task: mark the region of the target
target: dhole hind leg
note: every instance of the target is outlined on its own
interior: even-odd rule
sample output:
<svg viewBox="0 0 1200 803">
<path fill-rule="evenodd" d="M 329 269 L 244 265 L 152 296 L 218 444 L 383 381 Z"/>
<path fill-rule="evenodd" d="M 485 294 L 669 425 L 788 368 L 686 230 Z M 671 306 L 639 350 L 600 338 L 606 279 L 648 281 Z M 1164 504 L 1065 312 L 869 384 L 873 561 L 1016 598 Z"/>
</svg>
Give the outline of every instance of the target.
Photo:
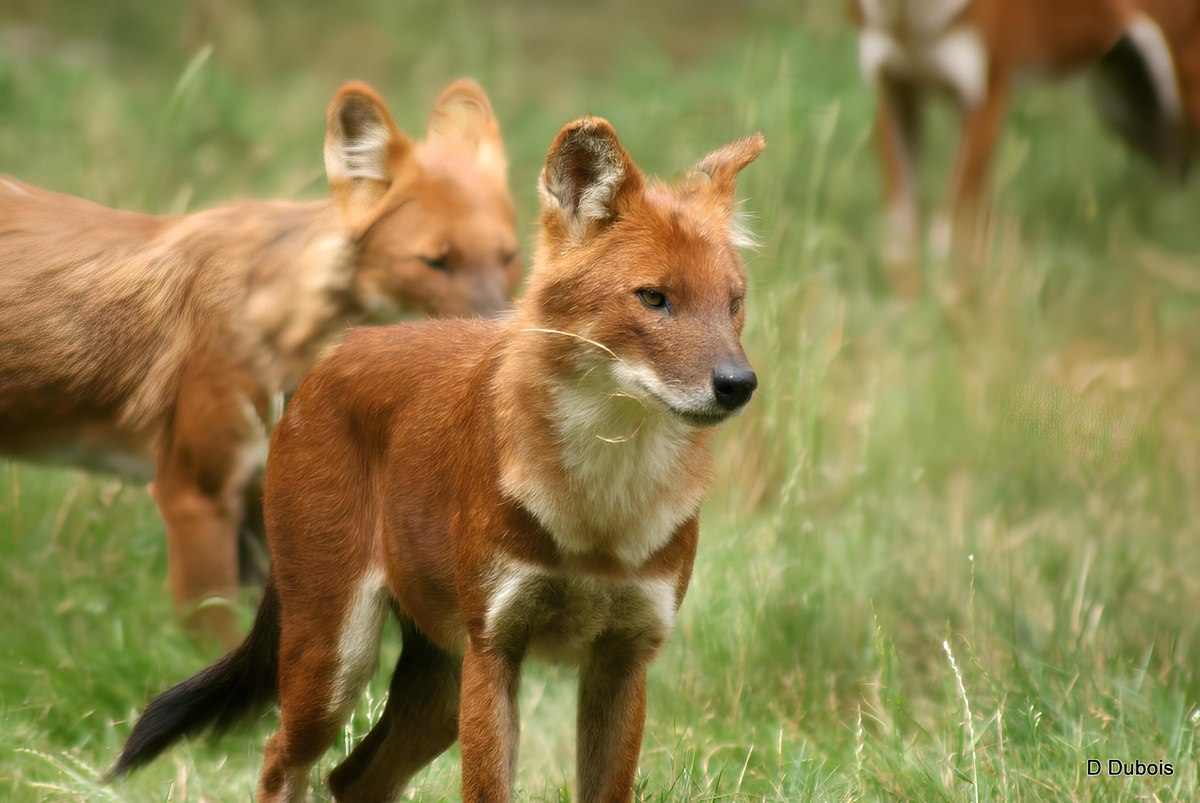
<svg viewBox="0 0 1200 803">
<path fill-rule="evenodd" d="M 260 803 L 307 800 L 310 769 L 326 751 L 353 710 L 362 690 L 378 668 L 378 655 L 387 597 L 381 578 L 368 574 L 358 583 L 356 591 L 338 598 L 323 597 L 302 572 L 289 588 L 281 574 L 278 586 L 283 625 L 280 635 L 279 662 L 280 727 L 267 741 L 256 799 Z"/>
<path fill-rule="evenodd" d="M 238 591 L 238 554 L 237 533 L 243 510 L 242 488 L 247 476 L 243 452 L 256 437 L 246 399 L 236 391 L 236 380 L 214 365 L 192 365 L 185 372 L 171 420 L 161 436 L 155 478 L 151 490 L 167 534 L 169 580 L 177 612 L 191 636 L 200 641 L 214 636 L 225 651 L 233 648 L 242 638 L 233 607 Z"/>
<path fill-rule="evenodd" d="M 403 648 L 390 684 L 387 702 L 381 718 L 341 765 L 330 774 L 329 783 L 336 799 L 342 801 L 390 801 L 398 798 L 414 774 L 447 749 L 457 739 L 459 696 L 461 680 L 461 658 L 446 653 L 434 645 L 409 621 L 403 626 Z"/>
<path fill-rule="evenodd" d="M 1117 44 L 1101 58 L 1092 74 L 1092 92 L 1101 118 L 1128 143 L 1147 157 L 1169 178 L 1181 181 L 1185 178 L 1195 133 L 1188 119 L 1181 93 L 1182 80 L 1177 80 L 1176 60 L 1162 30 L 1154 20 L 1140 13 L 1130 21 Z"/>
<path fill-rule="evenodd" d="M 262 588 L 269 573 L 270 564 L 269 553 L 266 542 L 263 506 L 263 481 L 261 471 L 257 471 L 249 476 L 242 489 L 243 509 L 237 538 L 238 542 L 238 555 L 237 560 L 240 584 L 244 587 Z"/>
</svg>

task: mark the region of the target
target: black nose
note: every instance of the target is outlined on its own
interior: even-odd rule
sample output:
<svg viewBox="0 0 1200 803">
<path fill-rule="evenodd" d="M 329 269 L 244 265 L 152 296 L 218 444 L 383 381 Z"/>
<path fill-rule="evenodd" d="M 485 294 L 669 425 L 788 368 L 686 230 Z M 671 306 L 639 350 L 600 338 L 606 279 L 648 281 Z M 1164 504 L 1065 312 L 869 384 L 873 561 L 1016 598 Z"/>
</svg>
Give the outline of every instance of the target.
<svg viewBox="0 0 1200 803">
<path fill-rule="evenodd" d="M 735 410 L 747 402 L 757 387 L 757 377 L 748 364 L 743 363 L 739 365 L 721 365 L 713 371 L 712 380 L 714 395 L 719 405 L 726 410 Z"/>
</svg>

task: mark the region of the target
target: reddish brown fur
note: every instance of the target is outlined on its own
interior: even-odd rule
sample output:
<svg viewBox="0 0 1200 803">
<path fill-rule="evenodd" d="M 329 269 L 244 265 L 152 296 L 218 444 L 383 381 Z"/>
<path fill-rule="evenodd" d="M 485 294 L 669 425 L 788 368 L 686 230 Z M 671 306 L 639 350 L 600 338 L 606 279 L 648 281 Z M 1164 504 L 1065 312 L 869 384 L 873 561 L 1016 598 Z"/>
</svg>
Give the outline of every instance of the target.
<svg viewBox="0 0 1200 803">
<path fill-rule="evenodd" d="M 652 183 L 639 173 L 604 120 L 584 118 L 564 128 L 551 147 L 542 179 L 541 236 L 527 294 L 509 321 L 435 321 L 355 331 L 308 374 L 274 433 L 266 479 L 267 527 L 278 603 L 280 728 L 267 742 L 257 800 L 303 799 L 310 767 L 330 744 L 377 663 L 379 628 L 388 606 L 401 618 L 406 640 L 382 720 L 329 779 L 337 800 L 393 800 L 416 771 L 457 739 L 461 739 L 464 801 L 508 801 L 516 762 L 520 666 L 527 654 L 580 665 L 577 796 L 584 801 L 629 801 L 644 723 L 646 668 L 670 630 L 690 578 L 698 537 L 697 512 L 708 478 L 709 428 L 746 403 L 755 381 L 739 345 L 745 281 L 731 220 L 734 175 L 764 147 L 756 134 L 714 153 L 674 187 Z M 185 726 L 160 730 L 139 724 L 129 742 L 161 745 L 202 725 L 202 712 L 184 712 Z M 259 625 L 232 659 L 249 663 L 264 640 Z M 127 747 L 117 771 L 137 766 L 155 753 Z M 189 699 L 208 683 L 198 675 L 167 700 Z M 162 707 L 155 700 L 142 719 L 152 722 Z"/>
<path fill-rule="evenodd" d="M 0 177 L 0 364 L 0 451 L 15 458 L 65 462 L 153 479 L 152 491 L 167 529 L 170 581 L 178 610 L 194 632 L 213 632 L 227 648 L 238 642 L 238 631 L 229 605 L 193 607 L 208 597 L 234 598 L 237 584 L 236 535 L 246 484 L 261 457 L 272 394 L 292 391 L 323 348 L 338 337 L 348 324 L 397 310 L 458 314 L 494 312 L 504 305 L 517 279 L 516 236 L 498 127 L 483 92 L 471 81 L 459 81 L 446 88 L 434 106 L 428 139 L 416 144 L 396 128 L 381 99 L 362 83 L 344 85 L 330 104 L 326 154 L 333 199 L 314 202 L 244 201 L 185 216 L 154 216 L 112 209 Z M 421 257 L 444 260 L 432 268 Z"/>
<path fill-rule="evenodd" d="M 963 113 L 963 126 L 946 202 L 945 218 L 935 247 L 944 251 L 952 227 L 968 253 L 976 251 L 986 210 L 981 198 L 988 160 L 999 135 L 1016 73 L 1058 73 L 1090 65 L 1109 52 L 1142 13 L 1156 21 L 1174 57 L 1175 78 L 1193 125 L 1200 120 L 1200 73 L 1193 63 L 1200 55 L 1194 43 L 1200 29 L 1191 0 L 894 0 L 851 0 L 852 19 L 863 29 L 864 47 L 871 32 L 886 33 L 898 47 L 920 58 L 930 57 L 946 35 L 971 32 L 982 46 L 985 70 L 979 101 L 963 96 L 961 82 L 971 71 L 960 61 L 956 77 L 886 66 L 870 78 L 877 81 L 880 94 L 877 125 L 890 232 L 885 257 L 897 270 L 894 276 L 902 293 L 914 292 L 917 280 L 912 270 L 917 254 L 916 174 L 919 152 L 921 95 L 928 89 L 950 95 Z M 1151 155 L 1173 170 L 1185 157 L 1179 153 L 1185 133 L 1171 134 L 1162 151 Z M 937 21 L 925 30 L 912 22 L 919 17 Z"/>
</svg>

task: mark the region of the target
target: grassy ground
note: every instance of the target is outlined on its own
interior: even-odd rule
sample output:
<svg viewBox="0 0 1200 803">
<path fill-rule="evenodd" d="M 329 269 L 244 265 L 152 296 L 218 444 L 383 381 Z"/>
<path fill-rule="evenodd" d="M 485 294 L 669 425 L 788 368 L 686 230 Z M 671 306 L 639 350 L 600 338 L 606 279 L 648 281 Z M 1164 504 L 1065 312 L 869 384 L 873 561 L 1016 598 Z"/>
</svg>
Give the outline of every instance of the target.
<svg viewBox="0 0 1200 803">
<path fill-rule="evenodd" d="M 830 3 L 602 3 L 568 11 L 553 4 L 444 3 L 420 9 L 374 0 L 329 4 L 259 0 L 252 11 L 232 2 L 216 25 L 195 9 L 124 1 L 102 4 L 16 2 L 0 8 L 0 172 L 109 204 L 162 212 L 192 210 L 241 195 L 312 197 L 324 193 L 320 151 L 324 105 L 342 80 L 359 76 L 381 89 L 402 127 L 417 134 L 437 87 L 463 73 L 485 85 L 503 124 L 522 221 L 534 219 L 536 173 L 557 127 L 583 112 L 607 116 L 644 169 L 670 175 L 731 138 L 761 128 L 769 148 L 740 183 L 764 246 L 746 257 L 752 282 L 745 342 L 762 384 L 749 410 L 722 432 L 694 581 L 669 644 L 653 669 L 638 791 L 647 800 L 1193 800 L 1200 796 L 1196 736 L 1200 721 L 1200 372 L 1198 187 L 1169 188 L 1099 129 L 1078 81 L 1019 91 L 994 165 L 997 216 L 989 259 L 972 274 L 972 300 L 948 305 L 949 269 L 930 264 L 921 296 L 897 302 L 879 270 L 879 180 L 870 138 L 872 98 L 857 79 L 854 38 Z M 162 529 L 145 491 L 104 478 L 0 463 L 0 797 L 13 800 L 249 800 L 270 717 L 250 731 L 179 748 L 117 787 L 96 784 L 147 698 L 206 663 L 174 625 L 166 593 Z M 524 679 L 520 790 L 527 800 L 569 800 L 573 786 L 573 674 L 531 665 Z M 420 778 L 413 799 L 457 798 L 454 750 Z M 935 114 L 927 175 L 933 204 L 954 134 L 950 115 Z M 1087 760 L 1138 762 L 1172 774 L 1087 777 Z M 347 744 L 366 730 L 387 686 L 381 675 L 347 731 Z M 339 744 L 318 769 L 327 773 L 346 746 Z M 399 646 L 390 638 L 382 661 L 389 667 Z"/>
</svg>

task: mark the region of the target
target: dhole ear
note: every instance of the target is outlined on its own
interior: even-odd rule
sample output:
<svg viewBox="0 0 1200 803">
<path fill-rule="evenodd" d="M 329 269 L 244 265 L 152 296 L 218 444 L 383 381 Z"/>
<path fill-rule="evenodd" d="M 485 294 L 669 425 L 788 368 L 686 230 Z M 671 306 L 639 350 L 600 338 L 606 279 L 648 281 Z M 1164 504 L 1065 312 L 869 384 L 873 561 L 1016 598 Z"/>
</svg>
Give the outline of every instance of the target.
<svg viewBox="0 0 1200 803">
<path fill-rule="evenodd" d="M 326 171 L 332 197 L 340 209 L 344 225 L 356 232 L 363 232 L 374 219 L 377 206 L 390 187 L 409 172 L 417 170 L 412 141 L 397 128 L 384 102 L 369 86 L 360 82 L 348 82 L 338 90 L 327 109 L 324 154 Z"/>
<path fill-rule="evenodd" d="M 429 117 L 427 139 L 462 148 L 475 155 L 478 169 L 497 175 L 502 182 L 506 180 L 507 163 L 498 122 L 486 95 L 476 82 L 466 78 L 456 80 L 443 89 L 436 100 Z"/>
<path fill-rule="evenodd" d="M 743 228 L 734 208 L 734 197 L 737 173 L 757 158 L 765 147 L 765 140 L 761 132 L 754 132 L 706 155 L 690 170 L 686 180 L 694 189 L 703 189 L 710 193 L 722 208 L 729 222 L 733 240 L 736 245 L 747 247 L 754 245 L 754 238 Z"/>
<path fill-rule="evenodd" d="M 551 145 L 539 183 L 543 212 L 560 216 L 573 239 L 581 239 L 594 224 L 601 224 L 615 217 L 622 199 L 644 187 L 644 178 L 618 140 L 615 131 L 607 121 L 597 117 L 582 117 L 563 127 Z"/>
<path fill-rule="evenodd" d="M 737 173 L 757 158 L 765 147 L 765 140 L 761 132 L 755 132 L 714 151 L 702 158 L 692 169 L 692 173 L 707 177 L 711 182 L 712 187 L 717 193 L 725 195 L 732 199 L 735 188 Z"/>
</svg>

